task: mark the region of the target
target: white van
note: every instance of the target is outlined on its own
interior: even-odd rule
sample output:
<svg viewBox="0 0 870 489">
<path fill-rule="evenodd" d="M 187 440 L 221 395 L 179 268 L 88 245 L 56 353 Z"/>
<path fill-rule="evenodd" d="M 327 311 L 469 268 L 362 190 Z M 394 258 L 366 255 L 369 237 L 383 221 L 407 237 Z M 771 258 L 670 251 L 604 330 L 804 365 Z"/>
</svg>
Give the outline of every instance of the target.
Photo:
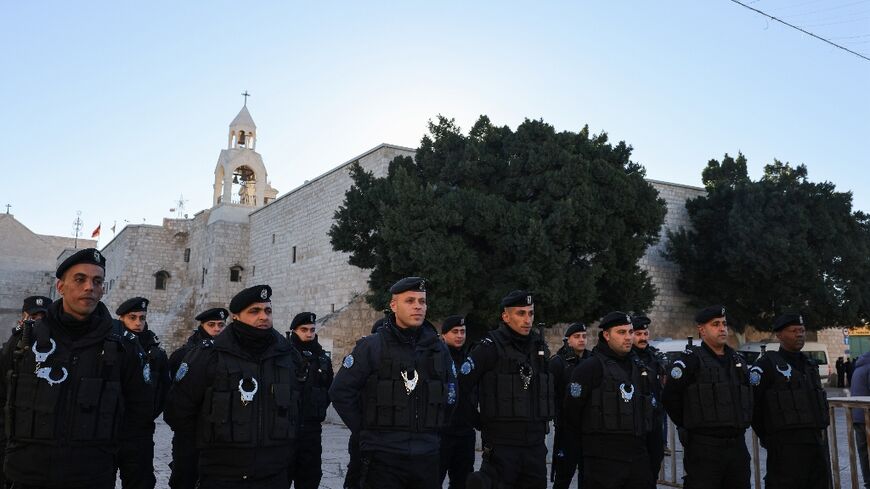
<svg viewBox="0 0 870 489">
<path fill-rule="evenodd" d="M 662 339 L 650 340 L 649 344 L 663 352 L 668 357 L 669 363 L 678 358 L 679 354 L 685 350 L 688 343 L 687 339 L 682 339 L 660 338 Z M 693 342 L 694 345 L 700 345 L 701 340 L 694 337 Z"/>
<path fill-rule="evenodd" d="M 827 384 L 831 372 L 831 368 L 828 360 L 829 356 L 825 345 L 817 342 L 806 342 L 802 351 L 807 356 L 818 364 L 820 377 L 823 384 Z M 758 358 L 762 351 L 762 346 L 767 351 L 779 351 L 779 342 L 775 341 L 770 342 L 754 342 L 746 343 L 738 347 L 737 351 L 741 353 L 746 358 L 749 363 L 754 363 Z"/>
</svg>

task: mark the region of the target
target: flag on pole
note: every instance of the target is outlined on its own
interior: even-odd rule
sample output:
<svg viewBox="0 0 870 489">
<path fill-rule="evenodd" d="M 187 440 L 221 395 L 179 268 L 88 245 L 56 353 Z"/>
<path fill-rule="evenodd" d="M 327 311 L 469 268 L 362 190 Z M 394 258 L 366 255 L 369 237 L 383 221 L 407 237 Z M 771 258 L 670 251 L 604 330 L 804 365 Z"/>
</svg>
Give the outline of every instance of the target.
<svg viewBox="0 0 870 489">
<path fill-rule="evenodd" d="M 98 238 L 100 234 L 101 224 L 101 222 L 95 229 L 92 233 L 91 236 L 93 238 Z"/>
</svg>

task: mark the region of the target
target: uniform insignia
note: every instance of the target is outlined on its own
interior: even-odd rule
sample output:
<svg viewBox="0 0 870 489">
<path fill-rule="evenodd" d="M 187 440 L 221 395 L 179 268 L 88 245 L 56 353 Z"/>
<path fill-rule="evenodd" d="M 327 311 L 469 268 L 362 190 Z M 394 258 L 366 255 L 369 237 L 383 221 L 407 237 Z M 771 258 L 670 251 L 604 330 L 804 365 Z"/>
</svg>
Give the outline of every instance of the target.
<svg viewBox="0 0 870 489">
<path fill-rule="evenodd" d="M 527 295 L 526 297 L 526 301 L 528 305 L 532 305 L 533 304 L 533 300 L 531 295 Z"/>
<path fill-rule="evenodd" d="M 457 373 L 455 363 L 451 363 L 451 368 L 453 377 L 455 378 L 457 377 Z"/>
<path fill-rule="evenodd" d="M 151 371 L 150 364 L 146 363 L 143 367 L 143 378 L 145 382 L 145 383 L 150 385 L 152 380 L 151 375 Z"/>
<path fill-rule="evenodd" d="M 265 300 L 268 296 L 268 290 L 265 288 L 261 290 L 260 297 Z"/>
<path fill-rule="evenodd" d="M 653 394 L 651 397 L 651 404 L 653 408 L 657 407 L 657 400 L 655 396 Z"/>
<path fill-rule="evenodd" d="M 310 316 L 310 320 L 312 324 L 314 324 L 316 320 L 316 318 L 314 314 L 311 314 Z"/>
<path fill-rule="evenodd" d="M 219 311 L 219 316 L 221 319 L 225 319 L 225 315 L 223 311 Z"/>
<path fill-rule="evenodd" d="M 43 301 L 42 298 L 37 298 L 35 301 L 36 305 L 41 306 L 43 305 Z"/>
<path fill-rule="evenodd" d="M 419 377 L 415 368 L 412 375 L 414 376 L 409 377 L 410 371 L 402 371 L 400 374 L 403 380 L 407 395 L 411 396 L 410 395 L 415 389 L 417 385 Z"/>
<path fill-rule="evenodd" d="M 449 384 L 448 382 L 448 395 L 447 404 L 450 405 L 454 405 L 456 402 L 456 386 L 454 382 L 450 382 Z"/>
<path fill-rule="evenodd" d="M 419 290 L 425 292 L 426 290 L 426 285 L 425 280 L 421 280 L 419 286 Z"/>
<path fill-rule="evenodd" d="M 800 315 L 798 316 L 799 324 L 802 325 L 804 324 L 804 321 L 802 315 Z"/>
<path fill-rule="evenodd" d="M 754 370 L 752 370 L 749 374 L 749 384 L 753 386 L 758 386 L 760 383 L 761 379 L 761 375 L 758 371 Z"/>
<path fill-rule="evenodd" d="M 147 304 L 144 300 L 142 303 L 141 301 L 141 306 L 143 309 L 147 307 Z"/>
<path fill-rule="evenodd" d="M 462 365 L 460 369 L 461 374 L 466 375 L 470 374 L 473 371 L 474 367 L 474 363 L 472 359 L 471 358 L 467 358 L 465 362 Z"/>
<path fill-rule="evenodd" d="M 688 366 L 681 360 L 676 360 L 674 363 L 674 365 L 679 366 L 682 368 L 686 368 Z"/>
<path fill-rule="evenodd" d="M 628 386 L 630 390 L 626 388 L 626 384 L 624 383 L 619 385 L 620 394 L 624 402 L 629 403 L 633 397 L 635 389 L 633 385 L 629 383 Z"/>
<path fill-rule="evenodd" d="M 724 316 L 726 315 L 726 312 L 725 307 L 722 307 L 721 311 L 721 315 Z"/>
<path fill-rule="evenodd" d="M 626 315 L 626 322 L 629 324 L 631 324 L 631 319 L 630 315 Z"/>
<path fill-rule="evenodd" d="M 176 373 L 175 378 L 175 382 L 180 382 L 184 377 L 188 371 L 190 366 L 186 363 L 181 363 Z"/>
<path fill-rule="evenodd" d="M 683 371 L 680 367 L 676 366 L 675 366 L 671 369 L 670 374 L 671 378 L 676 379 L 680 379 L 683 375 Z"/>
<path fill-rule="evenodd" d="M 347 369 L 351 368 L 354 364 L 354 358 L 352 354 L 347 354 L 349 355 L 346 355 L 342 363 L 342 366 Z"/>
<path fill-rule="evenodd" d="M 575 398 L 579 398 L 581 396 L 582 392 L 582 385 L 576 382 L 572 382 L 570 385 L 569 389 L 571 397 Z"/>
<path fill-rule="evenodd" d="M 253 385 L 253 389 L 249 391 L 244 389 L 244 378 L 240 379 L 238 385 L 238 391 L 240 394 L 240 399 L 243 406 L 247 406 L 247 404 L 253 401 L 254 397 L 258 390 L 258 383 L 255 378 L 251 377 L 251 381 Z"/>
<path fill-rule="evenodd" d="M 98 262 L 100 261 L 100 252 L 95 250 L 93 254 L 95 260 Z"/>
<path fill-rule="evenodd" d="M 41 367 L 36 370 L 35 374 L 37 378 L 41 378 L 47 381 L 50 386 L 52 386 L 64 382 L 68 377 L 68 372 L 65 367 L 61 367 L 61 378 L 57 380 L 51 378 L 52 367 Z"/>
<path fill-rule="evenodd" d="M 790 378 L 792 374 L 792 368 L 790 364 L 787 364 L 786 369 L 781 369 L 778 364 L 776 367 L 777 371 L 781 374 L 787 379 L 785 380 L 790 380 Z"/>
</svg>

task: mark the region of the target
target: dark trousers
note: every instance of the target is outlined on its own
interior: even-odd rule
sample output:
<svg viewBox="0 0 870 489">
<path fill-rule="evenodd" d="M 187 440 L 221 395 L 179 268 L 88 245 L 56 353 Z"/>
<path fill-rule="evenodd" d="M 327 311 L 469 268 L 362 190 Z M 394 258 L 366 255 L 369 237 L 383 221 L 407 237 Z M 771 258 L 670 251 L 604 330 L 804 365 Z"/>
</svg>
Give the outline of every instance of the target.
<svg viewBox="0 0 870 489">
<path fill-rule="evenodd" d="M 870 457 L 868 457 L 868 448 L 865 430 L 865 423 L 854 423 L 853 428 L 858 454 L 858 458 L 860 463 L 861 471 L 865 489 L 870 489 Z"/>
<path fill-rule="evenodd" d="M 774 440 L 767 443 L 767 470 L 764 480 L 766 489 L 827 489 L 830 475 L 830 466 L 828 462 L 827 448 L 824 443 L 812 444 L 779 443 Z"/>
<path fill-rule="evenodd" d="M 743 435 L 731 439 L 725 438 L 702 436 L 688 433 L 688 444 L 684 444 L 684 467 L 685 471 L 684 482 L 684 489 L 750 489 L 750 459 Z"/>
<path fill-rule="evenodd" d="M 552 459 L 553 483 L 553 489 L 568 489 L 576 471 L 577 474 L 577 488 L 585 487 L 583 484 L 583 454 L 581 441 L 578 436 L 564 430 L 557 428 L 554 438 L 554 443 Z"/>
<path fill-rule="evenodd" d="M 431 455 L 408 455 L 380 452 L 369 452 L 363 455 L 362 483 L 364 488 L 369 489 L 439 489 L 438 474 L 439 467 L 437 463 L 433 463 L 436 459 Z"/>
<path fill-rule="evenodd" d="M 172 461 L 170 464 L 171 474 L 169 480 L 169 487 L 172 489 L 195 489 L 198 478 L 198 458 L 199 452 L 196 446 L 195 437 L 195 433 L 177 433 L 173 436 L 172 443 Z"/>
<path fill-rule="evenodd" d="M 474 451 L 476 439 L 475 431 L 462 435 L 453 435 L 449 434 L 441 436 L 440 459 L 440 467 L 439 480 L 442 485 L 445 478 L 449 473 L 449 489 L 464 489 L 466 485 L 466 478 L 474 469 Z"/>
<path fill-rule="evenodd" d="M 278 474 L 266 478 L 256 479 L 252 476 L 245 479 L 238 478 L 236 479 L 219 479 L 210 477 L 206 475 L 201 476 L 199 482 L 198 489 L 287 489 L 287 483 L 288 477 L 286 471 L 283 471 Z"/>
<path fill-rule="evenodd" d="M 483 460 L 480 471 L 493 481 L 492 487 L 500 489 L 545 489 L 547 485 L 546 460 L 547 450 L 543 440 L 538 444 L 527 446 L 484 444 Z M 474 489 L 470 482 L 469 487 Z"/>
<path fill-rule="evenodd" d="M 649 489 L 654 486 L 648 469 L 649 465 L 648 457 L 645 453 L 631 461 L 629 461 L 598 457 L 588 454 L 584 455 L 584 466 L 583 489 Z"/>
<path fill-rule="evenodd" d="M 664 457 L 665 439 L 665 435 L 666 425 L 660 417 L 654 417 L 653 428 L 651 432 L 647 434 L 647 452 L 649 457 L 650 467 L 653 482 L 657 481 Z M 650 487 L 656 487 L 654 485 Z"/>
<path fill-rule="evenodd" d="M 296 449 L 288 473 L 290 485 L 296 489 L 318 489 L 322 475 L 322 452 L 321 425 L 317 423 L 316 428 L 304 428 L 300 431 Z"/>
<path fill-rule="evenodd" d="M 362 468 L 362 464 L 359 443 L 359 434 L 351 432 L 348 442 L 348 449 L 349 459 L 343 487 L 346 489 L 361 489 L 360 484 L 360 477 Z"/>
<path fill-rule="evenodd" d="M 154 448 L 153 435 L 149 437 L 139 437 L 121 440 L 116 458 L 123 489 L 154 489 L 156 484 L 153 464 Z"/>
</svg>

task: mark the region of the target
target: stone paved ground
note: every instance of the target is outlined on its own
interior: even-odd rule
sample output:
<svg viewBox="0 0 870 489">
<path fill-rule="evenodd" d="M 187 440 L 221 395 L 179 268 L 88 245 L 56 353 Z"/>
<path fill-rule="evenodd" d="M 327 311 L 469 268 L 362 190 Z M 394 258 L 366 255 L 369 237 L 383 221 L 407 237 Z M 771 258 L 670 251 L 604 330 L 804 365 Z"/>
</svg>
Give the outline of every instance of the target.
<svg viewBox="0 0 870 489">
<path fill-rule="evenodd" d="M 323 437 L 324 449 L 322 466 L 324 475 L 321 485 L 321 489 L 341 489 L 348 457 L 346 449 L 349 432 L 337 419 L 333 411 L 329 418 L 330 422 L 324 424 Z M 157 424 L 157 431 L 155 435 L 155 467 L 158 488 L 168 488 L 169 469 L 168 465 L 171 460 L 170 446 L 172 433 L 160 417 Z M 837 421 L 838 431 L 838 442 L 840 457 L 840 469 L 842 480 L 841 487 L 845 488 L 850 487 L 850 476 L 848 458 L 848 439 L 845 435 L 845 423 L 844 414 L 840 410 Z M 843 389 L 828 389 L 828 397 L 843 396 Z M 760 450 L 760 455 L 762 466 L 765 458 L 764 450 Z M 751 435 L 747 434 L 747 445 L 751 449 Z M 476 468 L 480 463 L 480 451 L 476 453 L 477 459 Z M 678 447 L 678 459 L 682 458 L 681 448 Z M 666 458 L 665 467 L 669 474 L 669 464 Z M 551 447 L 552 439 L 548 437 L 547 444 Z M 681 471 L 682 467 L 679 463 L 677 468 Z M 116 487 L 120 489 L 120 482 Z M 661 484 L 660 488 L 667 487 Z"/>
</svg>

